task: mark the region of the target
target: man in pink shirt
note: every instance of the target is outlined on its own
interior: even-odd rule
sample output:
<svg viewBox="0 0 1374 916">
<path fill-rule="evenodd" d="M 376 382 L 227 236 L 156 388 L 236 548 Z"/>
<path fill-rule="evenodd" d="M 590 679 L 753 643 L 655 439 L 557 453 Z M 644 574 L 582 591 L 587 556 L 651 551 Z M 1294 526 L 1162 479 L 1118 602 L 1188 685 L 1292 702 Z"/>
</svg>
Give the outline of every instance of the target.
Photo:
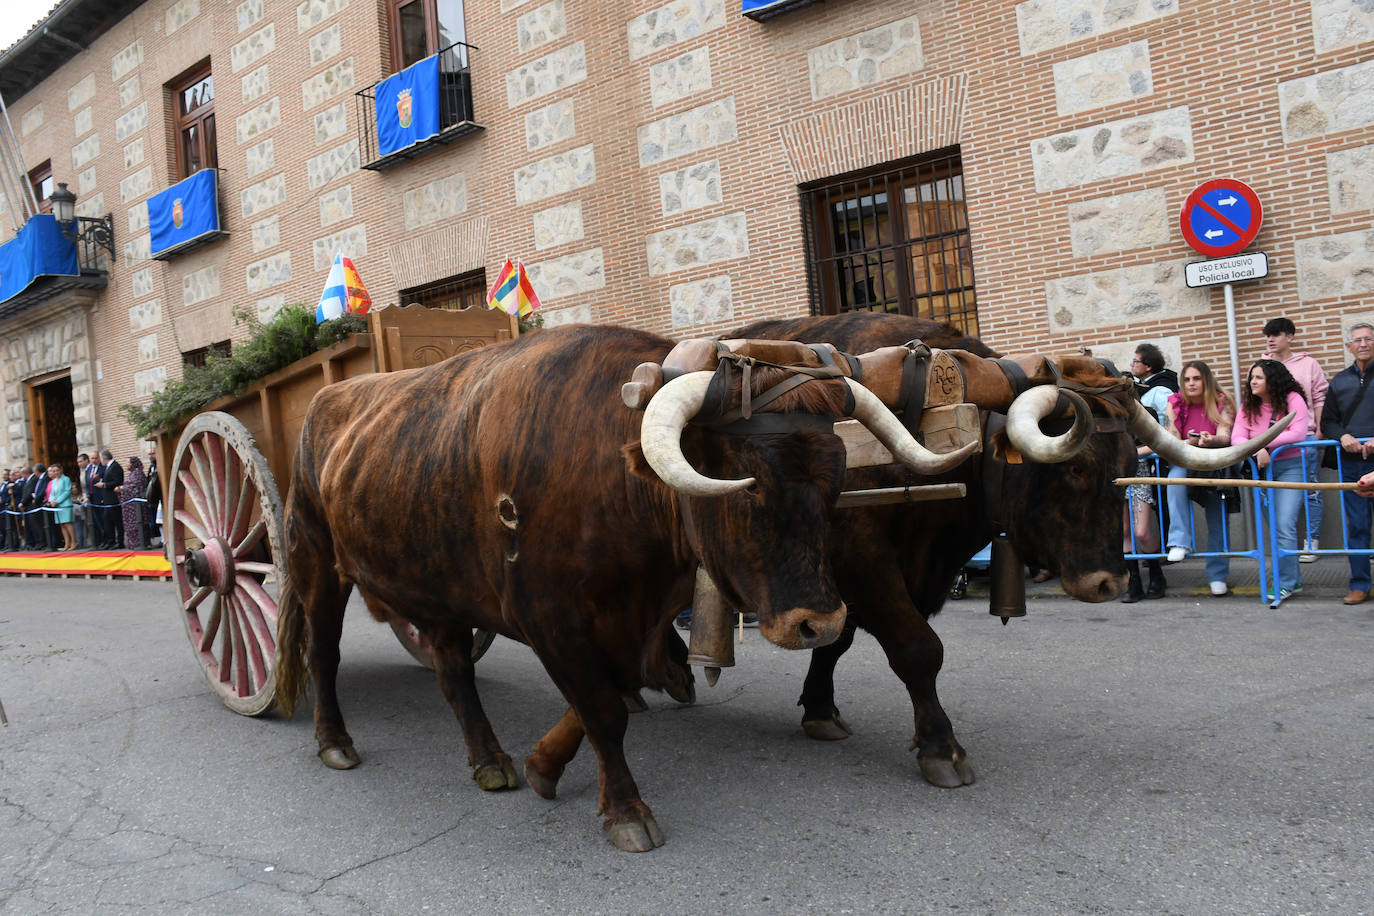
<svg viewBox="0 0 1374 916">
<path fill-rule="evenodd" d="M 1293 322 L 1285 317 L 1278 317 L 1268 321 L 1262 329 L 1269 349 L 1259 358 L 1276 360 L 1284 364 L 1303 390 L 1309 414 L 1309 426 L 1305 439 L 1320 439 L 1321 415 L 1328 388 L 1328 380 L 1318 361 L 1303 351 L 1295 351 L 1292 345 L 1297 331 Z M 1321 491 L 1307 491 L 1306 500 L 1307 536 L 1304 545 L 1307 551 L 1300 556 L 1300 561 L 1305 563 L 1316 560 L 1323 515 L 1323 504 Z M 1320 450 L 1313 447 L 1304 449 L 1306 479 L 1310 482 L 1317 482 L 1320 463 Z M 1296 457 L 1298 453 L 1288 452 L 1289 456 Z"/>
</svg>

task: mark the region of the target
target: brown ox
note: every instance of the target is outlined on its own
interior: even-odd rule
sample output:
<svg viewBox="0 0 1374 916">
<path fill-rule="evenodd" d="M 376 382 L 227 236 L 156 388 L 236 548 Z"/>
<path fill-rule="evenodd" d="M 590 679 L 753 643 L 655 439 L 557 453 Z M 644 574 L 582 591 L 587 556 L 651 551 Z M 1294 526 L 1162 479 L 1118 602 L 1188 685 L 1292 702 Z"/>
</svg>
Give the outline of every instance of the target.
<svg viewBox="0 0 1374 916">
<path fill-rule="evenodd" d="M 1244 449 L 1193 449 L 1166 434 L 1140 410 L 1131 381 L 1113 376 L 1099 361 L 1071 356 L 1058 362 L 1067 387 L 1078 391 L 1089 403 L 1100 428 L 1084 449 L 1054 464 L 1032 458 L 1008 463 L 1005 434 L 990 435 L 981 461 L 969 461 L 942 476 L 921 478 L 919 483 L 964 482 L 967 498 L 946 505 L 890 506 L 836 510 L 831 561 L 850 614 L 842 639 L 814 652 L 800 700 L 806 732 L 827 741 L 850 734 L 834 702 L 833 672 L 840 657 L 852 643 L 855 625 L 864 627 L 879 641 L 893 670 L 906 686 L 916 714 L 914 742 L 923 776 L 936 786 L 957 787 L 974 781 L 973 769 L 938 699 L 935 682 L 943 661 L 943 646 L 926 619 L 941 608 L 961 567 L 999 531 L 1005 531 L 1022 560 L 1059 574 L 1064 590 L 1081 601 L 1100 602 L 1116 597 L 1126 585 L 1126 571 L 1121 549 L 1122 492 L 1112 479 L 1135 472 L 1136 446 L 1126 426 L 1144 436 L 1177 465 L 1213 468 L 1238 461 Z M 757 322 L 724 336 L 831 343 L 844 352 L 864 352 L 918 338 L 931 347 L 965 349 L 989 357 L 993 351 L 949 325 L 910 317 L 859 312 L 836 316 Z M 845 489 L 901 485 L 908 475 L 899 469 L 851 469 Z"/>
<path fill-rule="evenodd" d="M 701 406 L 703 373 L 690 373 L 666 384 L 642 415 L 623 406 L 619 389 L 641 362 L 662 362 L 673 342 L 634 330 L 584 326 L 543 332 L 417 370 L 361 377 L 322 389 L 309 408 L 296 454 L 286 516 L 288 579 L 280 601 L 278 701 L 288 715 L 309 671 L 315 688 L 316 736 L 324 763 L 343 769 L 359 763 L 339 707 L 335 686 L 344 603 L 355 585 L 377 619 L 409 621 L 431 642 L 438 680 L 463 729 L 474 777 L 485 790 L 515 786 L 516 776 L 483 711 L 473 681 L 472 627 L 479 627 L 529 644 L 571 706 L 569 712 L 526 760 L 525 777 L 539 793 L 552 797 L 563 757 L 585 731 L 598 757 L 600 808 L 612 843 L 629 851 L 649 850 L 664 840 L 624 760 L 625 697 L 645 685 L 686 696 L 691 684 L 683 669 L 658 654 L 674 613 L 689 602 L 699 562 L 729 602 L 757 613 L 767 638 L 789 648 L 813 648 L 838 638 L 846 615 L 830 567 L 829 516 L 844 477 L 845 449 L 828 426 L 855 399 L 855 414 L 902 455 L 927 456 L 866 389 L 840 379 L 809 381 L 759 410 L 814 419 L 787 433 L 729 435 L 683 424 Z M 760 368 L 753 373 L 755 395 L 787 372 Z M 683 456 L 710 478 L 697 478 Z M 673 478 L 676 494 L 657 475 Z"/>
</svg>

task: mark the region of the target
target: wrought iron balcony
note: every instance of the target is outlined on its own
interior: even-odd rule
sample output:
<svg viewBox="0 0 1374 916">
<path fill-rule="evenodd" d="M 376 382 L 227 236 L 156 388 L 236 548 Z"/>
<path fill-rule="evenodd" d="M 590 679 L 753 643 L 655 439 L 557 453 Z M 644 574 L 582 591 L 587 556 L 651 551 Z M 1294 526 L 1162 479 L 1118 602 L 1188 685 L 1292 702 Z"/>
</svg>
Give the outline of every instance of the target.
<svg viewBox="0 0 1374 916">
<path fill-rule="evenodd" d="M 29 219 L 16 238 L 0 246 L 0 320 L 14 316 L 70 290 L 103 288 L 107 285 L 109 264 L 114 260 L 114 235 L 112 214 L 102 218 L 76 217 L 67 227 L 48 214 L 39 214 Z"/>
<path fill-rule="evenodd" d="M 406 69 L 355 92 L 359 143 L 363 168 L 380 171 L 483 128 L 474 121 L 469 53 L 479 49 L 464 43 L 455 43 Z"/>
</svg>

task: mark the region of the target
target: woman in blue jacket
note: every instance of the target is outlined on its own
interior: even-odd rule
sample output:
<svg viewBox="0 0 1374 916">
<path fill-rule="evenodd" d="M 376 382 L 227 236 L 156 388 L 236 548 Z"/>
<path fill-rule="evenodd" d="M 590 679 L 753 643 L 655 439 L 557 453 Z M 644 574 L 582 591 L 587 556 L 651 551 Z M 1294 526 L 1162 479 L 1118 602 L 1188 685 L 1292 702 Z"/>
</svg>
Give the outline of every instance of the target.
<svg viewBox="0 0 1374 916">
<path fill-rule="evenodd" d="M 73 526 L 73 513 L 72 480 L 66 476 L 59 465 L 53 464 L 47 468 L 50 483 L 46 505 L 53 509 L 53 523 L 60 526 L 65 545 L 58 551 L 74 550 L 77 546 Z"/>
</svg>

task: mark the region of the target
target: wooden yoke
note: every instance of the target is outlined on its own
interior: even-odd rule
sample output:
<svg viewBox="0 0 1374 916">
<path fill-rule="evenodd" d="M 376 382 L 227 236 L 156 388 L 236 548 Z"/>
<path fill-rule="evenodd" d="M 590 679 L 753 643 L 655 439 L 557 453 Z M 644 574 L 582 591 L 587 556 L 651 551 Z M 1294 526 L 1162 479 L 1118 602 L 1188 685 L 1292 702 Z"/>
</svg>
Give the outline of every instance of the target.
<svg viewBox="0 0 1374 916">
<path fill-rule="evenodd" d="M 1005 372 L 991 359 L 980 357 L 966 351 L 949 351 L 961 368 L 966 384 L 966 400 L 982 409 L 1005 413 L 1019 392 L 1014 389 Z M 1026 376 L 1026 385 L 1057 384 L 1058 378 L 1052 363 L 1044 356 L 1032 354 L 1008 357 L 1009 361 L 1019 366 Z"/>
</svg>

